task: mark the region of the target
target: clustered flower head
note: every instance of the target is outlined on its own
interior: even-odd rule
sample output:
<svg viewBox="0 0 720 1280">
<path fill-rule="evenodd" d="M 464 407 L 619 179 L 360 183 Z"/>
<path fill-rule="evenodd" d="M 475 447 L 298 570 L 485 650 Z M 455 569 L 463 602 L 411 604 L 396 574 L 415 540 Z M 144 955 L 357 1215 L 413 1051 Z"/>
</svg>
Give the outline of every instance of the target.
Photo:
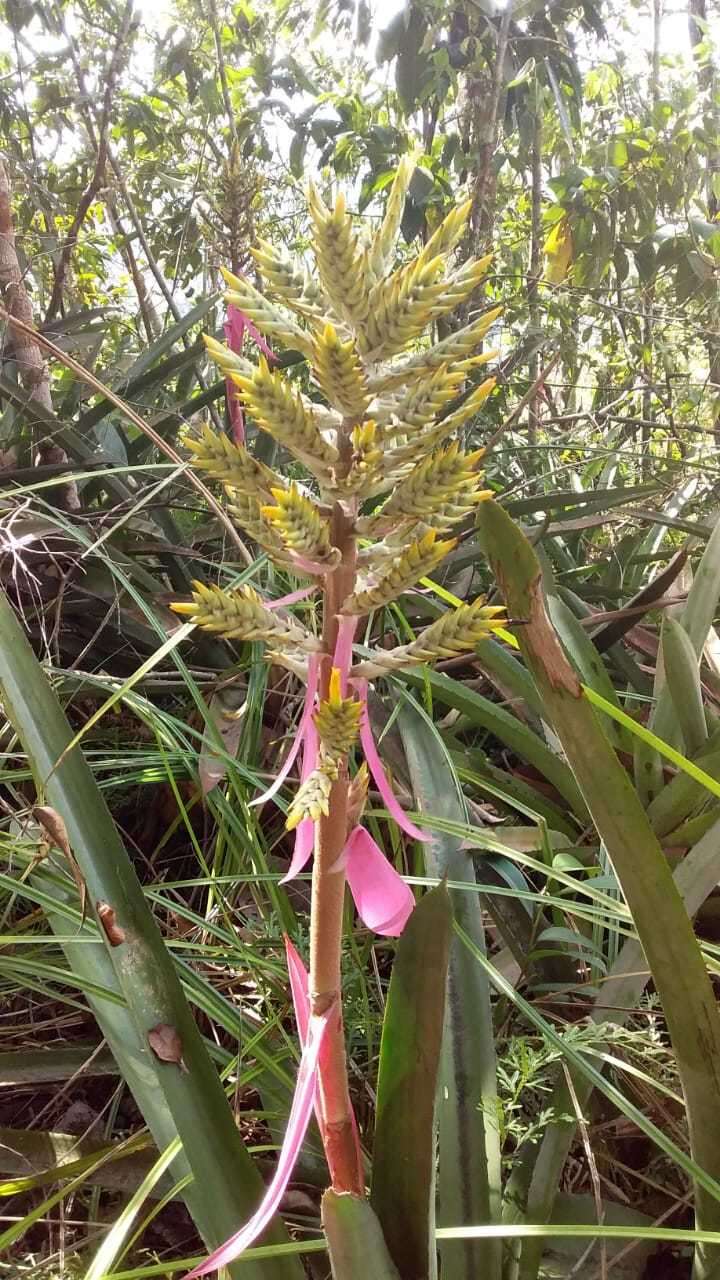
<svg viewBox="0 0 720 1280">
<path fill-rule="evenodd" d="M 468 299 L 484 276 L 489 257 L 454 266 L 451 257 L 465 225 L 469 204 L 453 209 L 413 260 L 392 271 L 398 231 L 414 162 L 406 156 L 400 164 L 382 223 L 373 236 L 357 231 L 341 195 L 330 210 L 312 185 L 309 197 L 318 278 L 263 240 L 254 255 L 266 282 L 267 298 L 247 280 L 225 272 L 229 312 L 251 332 L 301 351 L 308 359 L 314 386 L 311 398 L 269 363 L 272 353 L 261 338 L 264 355 L 253 365 L 229 346 L 206 338 L 209 352 L 236 389 L 236 399 L 250 419 L 296 457 L 310 474 L 309 482 L 291 482 L 253 458 L 246 447 L 205 427 L 198 437 L 186 439 L 195 465 L 222 483 L 236 521 L 282 567 L 294 566 L 298 574 L 322 578 L 339 565 L 342 553 L 332 543 L 331 513 L 338 503 L 353 522 L 362 544 L 354 588 L 340 604 L 339 614 L 356 618 L 393 601 L 435 569 L 456 544 L 450 533 L 487 495 L 478 466 L 483 451 L 465 452 L 453 436 L 480 409 L 496 383 L 485 378 L 454 408 L 463 383 L 497 353 L 476 351 L 501 309 L 496 307 L 434 345 L 401 358 L 431 324 Z M 499 624 L 498 612 L 478 601 L 457 611 L 446 631 L 436 623 L 398 652 L 383 650 L 363 663 L 364 673 L 446 655 L 472 648 L 483 634 Z M 240 638 L 236 592 L 216 590 L 212 622 L 208 619 L 204 594 L 198 587 L 193 604 L 174 605 L 175 610 L 221 633 L 224 609 L 228 633 Z M 274 658 L 297 670 L 299 654 L 313 648 L 312 637 L 298 638 L 297 644 L 278 648 L 273 631 L 266 636 Z M 248 638 L 262 638 L 254 625 Z"/>
<path fill-rule="evenodd" d="M 242 431 L 244 418 L 232 413 L 233 439 L 207 428 L 186 441 L 195 465 L 223 485 L 232 517 L 275 563 L 323 587 L 326 616 L 323 642 L 296 620 L 280 616 L 249 587 L 230 590 L 196 584 L 192 602 L 172 606 L 200 626 L 227 637 L 265 642 L 268 655 L 306 680 L 305 705 L 293 746 L 272 786 L 253 803 L 265 803 L 278 793 L 297 760 L 301 776 L 286 818 L 296 844 L 287 879 L 299 872 L 312 855 L 317 823 L 328 820 L 337 783 L 349 787 L 347 843 L 334 871 L 344 874 L 365 925 L 387 935 L 399 935 L 413 906 L 412 894 L 360 822 L 370 774 L 389 813 L 412 839 L 430 838 L 408 819 L 394 795 L 373 738 L 367 704 L 368 683 L 398 669 L 467 651 L 503 624 L 503 612 L 479 599 L 447 612 L 401 647 L 371 650 L 354 662 L 354 636 L 360 618 L 392 603 L 435 571 L 457 543 L 452 531 L 488 496 L 479 467 L 483 450 L 464 451 L 456 434 L 482 407 L 496 384 L 492 377 L 478 380 L 478 370 L 497 354 L 477 350 L 501 309 L 491 309 L 431 346 L 420 343 L 429 326 L 471 298 L 488 268 L 490 257 L 455 265 L 454 252 L 467 222 L 469 203 L 452 210 L 413 259 L 395 268 L 397 239 L 414 162 L 407 156 L 400 163 L 382 221 L 374 233 L 357 227 L 340 195 L 331 209 L 311 184 L 308 199 L 316 272 L 262 240 L 254 254 L 266 291 L 226 271 L 229 345 L 206 338 L 208 351 L 234 390 L 238 409 L 300 463 L 291 481 L 254 457 L 247 449 Z M 269 345 L 281 344 L 304 355 L 310 367 L 310 395 L 282 373 Z M 237 318 L 263 351 L 254 365 L 240 351 Z M 261 1228 L 259 1215 L 234 1240 L 244 1248 Z M 312 1082 L 305 1072 L 302 1116 L 312 1107 Z M 294 952 L 290 971 L 297 1005 L 300 961 Z M 317 1057 L 320 1027 L 307 1038 L 306 1049 Z M 194 1274 L 203 1274 L 221 1264 L 217 1253 Z M 297 1148 L 297 1118 L 287 1134 Z M 352 773 L 358 748 L 366 760 Z M 267 1197 L 260 1216 L 267 1222 Z"/>
</svg>

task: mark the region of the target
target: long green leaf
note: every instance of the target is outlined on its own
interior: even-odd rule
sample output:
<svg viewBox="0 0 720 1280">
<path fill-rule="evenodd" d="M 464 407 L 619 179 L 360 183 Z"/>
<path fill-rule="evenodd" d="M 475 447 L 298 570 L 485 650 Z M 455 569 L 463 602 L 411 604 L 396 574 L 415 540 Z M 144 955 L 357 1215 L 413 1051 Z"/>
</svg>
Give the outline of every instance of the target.
<svg viewBox="0 0 720 1280">
<path fill-rule="evenodd" d="M 452 922 L 452 910 L 447 889 L 442 884 L 425 895 L 413 912 L 397 947 L 384 1015 L 377 1092 L 371 1203 L 377 1215 L 390 1253 L 402 1276 L 425 1280 L 436 1273 L 435 1250 L 432 1228 L 434 1222 L 435 1106 L 444 1017 L 448 961 Z"/>
<path fill-rule="evenodd" d="M 509 712 L 460 682 L 433 670 L 409 670 L 398 673 L 397 679 L 410 687 L 422 689 L 428 687 L 433 699 L 443 705 L 459 710 L 475 724 L 486 729 L 535 768 L 551 783 L 570 805 L 576 816 L 586 823 L 589 815 L 582 794 L 567 764 L 554 753 L 539 736 Z"/>
<path fill-rule="evenodd" d="M 699 662 L 720 596 L 720 521 L 717 521 L 698 565 L 681 618 L 682 622 Z M 673 700 L 661 664 L 656 673 L 655 688 L 656 702 L 649 724 L 650 729 L 659 737 L 673 746 L 678 745 L 679 737 Z M 635 756 L 635 775 L 639 793 L 646 803 L 661 791 L 663 782 L 661 757 L 648 743 L 637 745 Z"/>
<path fill-rule="evenodd" d="M 566 604 L 556 596 L 548 595 L 549 614 L 570 659 L 584 682 L 619 708 L 619 703 L 615 689 L 601 657 L 586 632 Z M 619 725 L 613 730 L 613 738 L 617 747 L 624 750 L 631 749 L 631 743 Z"/>
<path fill-rule="evenodd" d="M 708 736 L 700 677 L 698 656 L 688 633 L 681 622 L 667 615 L 663 619 L 661 635 L 661 649 L 667 686 L 687 754 L 692 756 L 704 746 Z"/>
<path fill-rule="evenodd" d="M 499 1221 L 501 1211 L 501 1173 L 494 1035 L 488 982 L 463 947 L 454 940 L 451 948 L 439 1108 L 439 1220 L 444 1223 Z M 464 801 L 445 750 L 434 726 L 413 704 L 407 703 L 397 718 L 418 808 L 436 817 L 465 821 Z M 502 1259 L 497 1242 L 447 1243 L 442 1250 L 442 1269 L 456 1280 L 499 1280 Z M 457 838 L 437 833 L 424 848 L 428 875 L 475 884 L 474 866 Z M 452 892 L 454 917 L 484 953 L 485 939 L 479 902 L 472 893 Z"/>
<path fill-rule="evenodd" d="M 322 1199 L 322 1220 L 330 1256 L 333 1280 L 396 1280 L 412 1280 L 411 1275 L 400 1276 L 389 1254 L 379 1222 L 369 1203 L 349 1193 L 338 1193 L 328 1189 Z"/>
<path fill-rule="evenodd" d="M 520 647 L 542 693 L 547 710 L 581 788 L 625 894 L 665 1012 L 683 1086 L 694 1161 L 716 1180 L 720 1175 L 720 1023 L 714 994 L 695 935 L 665 858 L 642 807 L 550 625 L 542 597 L 540 567 L 531 546 L 507 514 L 493 502 L 484 503 L 479 515 L 488 552 L 512 615 L 528 619 L 519 636 Z M 720 1207 L 701 1185 L 696 1183 L 696 1215 L 699 1226 L 713 1228 L 720 1223 Z M 697 1260 L 698 1276 L 708 1274 L 711 1263 L 700 1251 Z"/>
<path fill-rule="evenodd" d="M 136 1100 L 152 1129 L 157 1094 L 162 1096 L 181 1140 L 195 1182 L 191 1212 L 209 1248 L 222 1243 L 255 1208 L 263 1185 L 242 1143 L 218 1077 L 183 994 L 177 972 L 150 911 L 135 872 L 85 758 L 77 747 L 57 763 L 73 738 L 69 724 L 32 651 L 6 596 L 0 594 L 0 694 L 4 708 L 27 752 L 40 798 L 57 810 L 67 829 L 71 848 L 86 884 L 89 904 L 108 903 L 126 939 L 119 945 L 105 949 L 139 1038 L 139 1059 L 145 1081 L 135 1080 Z M 162 1023 L 178 1032 L 183 1061 L 161 1062 L 152 1052 L 147 1033 Z M 292 1261 L 269 1267 L 261 1264 L 249 1273 L 257 1278 L 300 1275 Z M 155 1138 L 161 1151 L 167 1146 L 168 1134 L 159 1132 Z M 276 1242 L 287 1238 L 280 1224 L 270 1234 Z M 113 1036 L 109 1045 L 122 1056 L 122 1048 Z"/>
</svg>

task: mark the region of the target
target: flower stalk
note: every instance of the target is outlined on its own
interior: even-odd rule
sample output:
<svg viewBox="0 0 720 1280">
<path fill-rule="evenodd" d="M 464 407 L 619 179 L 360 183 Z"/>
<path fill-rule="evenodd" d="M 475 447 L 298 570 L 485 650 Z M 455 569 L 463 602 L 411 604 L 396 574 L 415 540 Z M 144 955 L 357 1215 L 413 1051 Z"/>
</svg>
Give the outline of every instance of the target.
<svg viewBox="0 0 720 1280">
<path fill-rule="evenodd" d="M 304 466 L 308 480 L 290 482 L 257 462 L 240 439 L 230 443 L 206 428 L 189 444 L 194 463 L 225 486 L 230 511 L 276 562 L 315 583 L 323 600 L 319 637 L 246 587 L 234 592 L 197 584 L 193 601 L 172 607 L 201 626 L 229 637 L 264 641 L 272 660 L 307 678 L 305 705 L 288 759 L 277 779 L 255 804 L 276 798 L 296 761 L 301 761 L 299 786 L 289 808 L 286 826 L 296 834 L 288 880 L 313 857 L 309 973 L 306 984 L 301 961 L 288 943 L 288 961 L 303 1053 L 296 1101 L 271 1192 L 286 1184 L 310 1114 L 308 1072 L 314 1076 L 314 1102 L 334 1191 L 365 1196 L 363 1161 L 348 1085 L 341 998 L 341 969 L 346 882 L 365 926 L 388 937 L 400 934 L 414 905 L 413 894 L 360 821 L 370 775 L 391 817 L 412 840 L 429 837 L 409 820 L 394 795 L 373 737 L 367 710 L 368 681 L 403 665 L 473 649 L 478 640 L 504 624 L 502 612 L 476 601 L 428 627 L 417 640 L 396 650 L 377 649 L 355 666 L 352 649 L 359 621 L 409 592 L 453 550 L 457 539 L 446 536 L 487 497 L 478 465 L 481 453 L 464 453 L 459 442 L 445 443 L 487 399 L 495 383 L 489 378 L 471 387 L 462 407 L 447 415 L 446 406 L 492 354 L 476 352 L 497 311 L 403 361 L 396 361 L 432 322 L 474 294 L 489 264 L 489 258 L 456 267 L 451 260 L 470 208 L 454 209 L 419 256 L 391 271 L 412 161 L 402 161 L 380 227 L 372 238 L 357 230 L 341 196 L 330 209 L 313 187 L 308 200 L 315 238 L 316 275 L 262 243 L 257 259 L 273 302 L 248 282 L 226 272 L 227 302 L 274 342 L 285 342 L 307 356 L 315 384 L 309 397 L 260 358 L 256 367 L 212 340 L 207 349 L 232 382 L 244 414 Z M 204 1274 L 248 1246 L 264 1220 L 265 1203 L 251 1223 L 193 1274 Z"/>
</svg>

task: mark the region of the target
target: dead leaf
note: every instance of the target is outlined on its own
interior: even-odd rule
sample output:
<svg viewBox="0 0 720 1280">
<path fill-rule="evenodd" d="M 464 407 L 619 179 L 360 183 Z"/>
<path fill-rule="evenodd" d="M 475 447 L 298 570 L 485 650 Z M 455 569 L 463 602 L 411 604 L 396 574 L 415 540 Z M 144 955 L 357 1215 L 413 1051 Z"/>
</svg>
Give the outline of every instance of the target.
<svg viewBox="0 0 720 1280">
<path fill-rule="evenodd" d="M 216 731 L 220 736 L 224 750 L 230 758 L 236 755 L 242 729 L 242 719 L 245 703 L 246 691 L 244 687 L 240 688 L 231 686 L 221 690 L 214 694 L 210 701 L 208 709 Z M 214 745 L 215 735 L 206 730 L 203 739 L 199 764 L 199 772 L 202 794 L 207 795 L 227 776 L 227 759 L 219 754 Z"/>
<path fill-rule="evenodd" d="M 120 945 L 126 941 L 126 936 L 125 932 L 117 923 L 116 912 L 107 902 L 97 902 L 96 907 L 98 918 L 103 929 L 111 946 L 115 947 Z"/>
<path fill-rule="evenodd" d="M 148 1032 L 148 1041 L 152 1050 L 157 1058 L 164 1062 L 179 1064 L 182 1070 L 187 1070 L 182 1058 L 182 1041 L 175 1027 L 169 1024 L 159 1024 Z"/>
<path fill-rule="evenodd" d="M 42 827 L 49 839 L 67 858 L 80 897 L 81 915 L 81 926 L 85 921 L 87 898 L 87 887 L 79 866 L 72 851 L 65 823 L 60 814 L 51 806 L 36 805 L 33 809 L 33 815 Z"/>
<path fill-rule="evenodd" d="M 42 826 L 52 841 L 69 859 L 73 858 L 66 826 L 63 819 L 56 810 L 48 806 L 36 805 L 33 810 L 33 815 Z"/>
</svg>

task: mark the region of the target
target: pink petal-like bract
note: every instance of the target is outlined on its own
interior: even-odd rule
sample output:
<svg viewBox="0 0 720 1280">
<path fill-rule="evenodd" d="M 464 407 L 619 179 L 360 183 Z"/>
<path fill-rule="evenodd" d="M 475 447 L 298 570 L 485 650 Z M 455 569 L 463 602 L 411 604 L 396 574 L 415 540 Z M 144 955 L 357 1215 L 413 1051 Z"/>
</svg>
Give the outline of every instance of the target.
<svg viewBox="0 0 720 1280">
<path fill-rule="evenodd" d="M 310 1016 L 309 989 L 309 976 L 302 960 L 290 939 L 285 935 L 286 955 L 295 1015 L 301 1047 L 305 1044 Z M 358 1174 L 357 1184 L 362 1186 L 364 1179 L 364 1164 L 355 1115 L 351 1106 L 350 1112 Z M 329 1070 L 331 1049 L 328 1039 L 324 1038 L 318 1062 L 318 1083 L 322 1080 L 324 1070 Z M 324 1142 L 325 1134 L 325 1123 L 319 1089 L 316 1089 L 315 1110 L 318 1125 Z"/>
<path fill-rule="evenodd" d="M 302 872 L 312 855 L 314 847 L 315 824 L 311 818 L 306 818 L 301 821 L 296 829 L 293 856 L 287 872 L 279 883 L 284 884 L 289 882 Z"/>
<path fill-rule="evenodd" d="M 292 768 L 299 753 L 305 742 L 308 725 L 312 723 L 312 718 L 318 686 L 319 672 L 319 657 L 315 654 L 311 654 L 308 661 L 308 673 L 306 691 L 302 715 L 298 725 L 293 743 L 284 763 L 271 786 L 261 795 L 252 800 L 249 807 L 258 806 L 267 802 L 277 793 Z"/>
<path fill-rule="evenodd" d="M 280 882 L 284 884 L 299 874 L 307 863 L 313 852 L 314 843 L 315 823 L 310 817 L 301 821 L 297 828 L 293 855 L 289 869 Z M 301 781 L 305 781 L 317 764 L 319 749 L 319 738 L 314 721 L 311 715 L 304 731 L 303 748 L 303 763 L 301 773 Z"/>
<path fill-rule="evenodd" d="M 227 310 L 227 319 L 224 326 L 226 340 L 231 349 L 236 353 L 241 354 L 245 332 L 269 361 L 275 360 L 276 356 L 264 338 L 250 319 L 243 311 L 231 304 Z"/>
<path fill-rule="evenodd" d="M 236 353 L 241 353 L 248 321 L 243 312 L 230 304 L 227 311 L 227 318 L 224 324 L 224 331 L 226 340 L 230 349 Z M 233 440 L 238 445 L 243 445 L 245 441 L 245 429 L 243 412 L 238 397 L 237 389 L 230 379 L 226 377 L 225 381 L 226 397 Z"/>
<path fill-rule="evenodd" d="M 374 742 L 367 705 L 367 680 L 357 680 L 352 682 L 357 689 L 363 704 L 363 710 L 360 723 L 360 740 L 366 760 L 376 786 L 388 811 L 402 830 L 411 837 L 420 841 L 429 841 L 431 837 L 430 833 L 421 830 L 414 825 L 403 811 L 390 786 Z"/>
<path fill-rule="evenodd" d="M 344 699 L 347 695 L 347 685 L 352 659 L 352 650 L 354 637 L 358 619 L 352 616 L 340 616 L 339 620 L 337 637 L 333 659 L 333 666 L 340 671 L 341 695 Z"/>
<path fill-rule="evenodd" d="M 284 935 L 284 940 L 289 977 L 294 1010 L 301 1047 L 304 1047 L 307 1038 L 310 1015 L 309 990 L 309 976 L 304 964 L 297 950 L 288 935 Z"/>
<path fill-rule="evenodd" d="M 237 354 L 241 353 L 243 345 L 245 332 L 249 324 L 248 317 L 238 308 L 230 304 L 227 309 L 227 316 L 223 327 L 226 340 L 231 350 Z"/>
<path fill-rule="evenodd" d="M 348 883 L 359 915 L 365 925 L 374 932 L 386 936 L 400 936 L 415 904 L 412 891 L 385 856 L 369 832 L 361 826 L 356 826 L 352 832 L 346 844 L 347 862 L 346 871 Z"/>
<path fill-rule="evenodd" d="M 304 1048 L 307 1038 L 310 1019 L 309 982 L 309 975 L 299 954 L 288 936 L 284 935 L 285 948 L 292 998 L 300 1045 Z M 315 1111 L 319 1129 L 323 1133 L 323 1121 L 317 1087 L 314 1100 Z M 323 1064 L 327 1056 L 327 1042 L 324 1042 L 318 1065 L 318 1079 L 321 1075 Z"/>
<path fill-rule="evenodd" d="M 290 558 L 294 567 L 302 573 L 311 576 L 325 576 L 328 571 L 328 565 L 319 561 L 315 561 L 297 552 L 291 550 L 289 553 Z"/>
<path fill-rule="evenodd" d="M 325 1033 L 331 1016 L 336 1014 L 335 1005 L 321 1015 L 310 1015 L 307 1038 L 303 1050 L 286 1132 L 275 1173 L 256 1212 L 244 1227 L 217 1249 L 202 1263 L 185 1276 L 185 1280 L 194 1280 L 228 1265 L 253 1243 L 269 1224 L 278 1208 L 287 1187 L 304 1139 L 313 1109 L 318 1063 Z"/>
<path fill-rule="evenodd" d="M 280 598 L 273 600 L 263 600 L 264 607 L 273 610 L 289 606 L 305 599 L 312 595 L 316 589 L 315 585 L 309 587 L 301 588 Z"/>
<path fill-rule="evenodd" d="M 269 362 L 271 362 L 277 359 L 275 354 L 267 342 L 252 322 L 245 316 L 245 327 L 249 336 Z"/>
</svg>

